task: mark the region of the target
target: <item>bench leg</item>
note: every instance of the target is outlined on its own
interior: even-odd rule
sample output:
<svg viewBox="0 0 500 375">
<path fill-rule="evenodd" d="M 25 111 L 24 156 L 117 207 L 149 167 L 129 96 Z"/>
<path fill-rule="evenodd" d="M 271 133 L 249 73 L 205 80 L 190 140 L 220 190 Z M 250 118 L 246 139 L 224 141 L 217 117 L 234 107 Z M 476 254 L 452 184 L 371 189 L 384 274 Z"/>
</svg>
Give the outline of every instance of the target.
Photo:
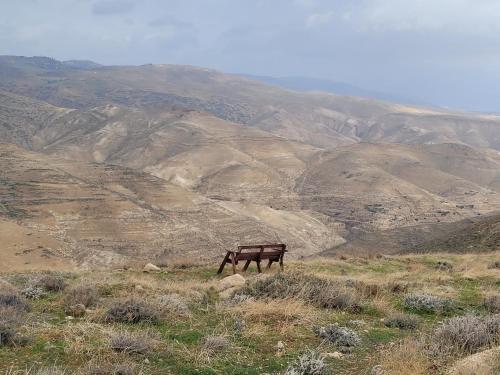
<svg viewBox="0 0 500 375">
<path fill-rule="evenodd" d="M 267 269 L 270 269 L 273 262 L 273 260 L 269 260 L 268 262 Z"/>
<path fill-rule="evenodd" d="M 258 273 L 262 273 L 261 267 L 260 264 L 260 260 L 256 261 L 257 265 Z"/>
<path fill-rule="evenodd" d="M 228 251 L 227 253 L 219 268 L 217 273 L 219 274 L 222 273 L 229 258 L 230 254 Z"/>
<path fill-rule="evenodd" d="M 236 274 L 236 258 L 234 253 L 231 253 L 231 259 L 233 274 Z"/>
<path fill-rule="evenodd" d="M 247 260 L 243 268 L 243 271 L 246 271 L 248 268 L 251 262 L 251 260 Z"/>
</svg>

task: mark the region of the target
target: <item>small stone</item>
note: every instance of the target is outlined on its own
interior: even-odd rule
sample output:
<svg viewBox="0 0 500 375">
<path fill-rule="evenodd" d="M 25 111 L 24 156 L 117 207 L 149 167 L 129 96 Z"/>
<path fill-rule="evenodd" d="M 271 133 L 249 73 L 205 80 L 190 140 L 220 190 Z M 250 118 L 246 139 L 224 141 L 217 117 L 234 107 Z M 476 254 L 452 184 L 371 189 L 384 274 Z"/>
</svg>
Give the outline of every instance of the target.
<svg viewBox="0 0 500 375">
<path fill-rule="evenodd" d="M 143 270 L 145 272 L 161 272 L 161 269 L 157 266 L 151 263 L 147 263 L 144 267 Z"/>
<path fill-rule="evenodd" d="M 388 375 L 387 371 L 384 370 L 381 365 L 375 365 L 371 370 L 370 375 Z"/>
<path fill-rule="evenodd" d="M 135 285 L 135 290 L 139 292 L 140 292 L 144 291 L 144 287 L 141 285 Z"/>
<path fill-rule="evenodd" d="M 277 357 L 281 357 L 284 354 L 285 350 L 285 346 L 283 342 L 279 340 L 276 346 L 276 355 Z"/>
<path fill-rule="evenodd" d="M 218 288 L 219 292 L 227 290 L 227 289 L 239 287 L 245 285 L 245 278 L 239 274 L 235 274 L 230 276 L 226 277 L 219 281 Z"/>
<path fill-rule="evenodd" d="M 150 362 L 148 358 L 145 358 L 143 362 L 146 364 L 149 364 Z"/>
<path fill-rule="evenodd" d="M 326 357 L 337 359 L 339 359 L 343 357 L 344 355 L 341 353 L 337 351 L 336 352 L 326 353 L 322 354 Z"/>
</svg>

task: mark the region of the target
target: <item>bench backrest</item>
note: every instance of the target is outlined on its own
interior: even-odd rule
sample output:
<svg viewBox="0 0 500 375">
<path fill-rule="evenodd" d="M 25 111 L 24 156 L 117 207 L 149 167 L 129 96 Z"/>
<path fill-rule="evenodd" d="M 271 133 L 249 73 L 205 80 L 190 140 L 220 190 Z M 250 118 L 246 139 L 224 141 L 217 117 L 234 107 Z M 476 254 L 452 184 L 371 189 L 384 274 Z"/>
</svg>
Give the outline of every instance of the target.
<svg viewBox="0 0 500 375">
<path fill-rule="evenodd" d="M 246 245 L 238 246 L 238 253 L 241 253 L 242 251 L 255 252 L 265 252 L 270 251 L 274 252 L 278 251 L 283 253 L 287 251 L 286 249 L 286 245 L 284 244 L 266 244 L 262 245 Z"/>
</svg>

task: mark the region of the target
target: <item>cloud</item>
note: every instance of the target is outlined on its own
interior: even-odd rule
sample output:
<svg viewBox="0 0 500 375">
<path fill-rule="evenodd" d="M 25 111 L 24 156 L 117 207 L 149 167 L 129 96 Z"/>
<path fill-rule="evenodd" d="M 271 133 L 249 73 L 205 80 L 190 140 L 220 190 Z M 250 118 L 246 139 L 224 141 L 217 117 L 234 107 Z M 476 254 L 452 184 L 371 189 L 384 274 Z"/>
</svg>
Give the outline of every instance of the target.
<svg viewBox="0 0 500 375">
<path fill-rule="evenodd" d="M 152 27 L 156 28 L 167 27 L 174 27 L 178 29 L 194 29 L 193 25 L 191 23 L 180 20 L 174 16 L 169 14 L 154 19 L 147 24 Z"/>
<path fill-rule="evenodd" d="M 110 15 L 127 13 L 131 11 L 135 6 L 134 2 L 130 0 L 99 0 L 93 4 L 92 9 L 92 13 L 96 15 Z"/>
<path fill-rule="evenodd" d="M 306 19 L 306 27 L 308 28 L 312 28 L 320 26 L 326 24 L 330 23 L 334 16 L 334 12 L 330 11 L 325 13 L 320 13 L 310 14 Z"/>
</svg>

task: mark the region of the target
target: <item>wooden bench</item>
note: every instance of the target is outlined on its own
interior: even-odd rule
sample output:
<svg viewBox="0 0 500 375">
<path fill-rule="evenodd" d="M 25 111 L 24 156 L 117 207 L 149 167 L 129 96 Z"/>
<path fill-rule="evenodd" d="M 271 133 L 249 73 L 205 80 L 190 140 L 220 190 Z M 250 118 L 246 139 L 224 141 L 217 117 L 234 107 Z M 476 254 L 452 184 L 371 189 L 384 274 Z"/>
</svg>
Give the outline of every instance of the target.
<svg viewBox="0 0 500 375">
<path fill-rule="evenodd" d="M 239 261 L 246 261 L 242 271 L 246 271 L 251 262 L 256 261 L 258 272 L 262 272 L 260 263 L 264 260 L 268 260 L 267 269 L 269 269 L 273 262 L 278 262 L 282 271 L 284 270 L 283 260 L 285 252 L 287 252 L 285 244 L 267 244 L 265 245 L 252 245 L 238 246 L 237 251 L 228 251 L 223 260 L 219 268 L 218 273 L 221 274 L 228 262 L 232 265 L 233 274 L 236 274 L 236 266 Z"/>
</svg>

